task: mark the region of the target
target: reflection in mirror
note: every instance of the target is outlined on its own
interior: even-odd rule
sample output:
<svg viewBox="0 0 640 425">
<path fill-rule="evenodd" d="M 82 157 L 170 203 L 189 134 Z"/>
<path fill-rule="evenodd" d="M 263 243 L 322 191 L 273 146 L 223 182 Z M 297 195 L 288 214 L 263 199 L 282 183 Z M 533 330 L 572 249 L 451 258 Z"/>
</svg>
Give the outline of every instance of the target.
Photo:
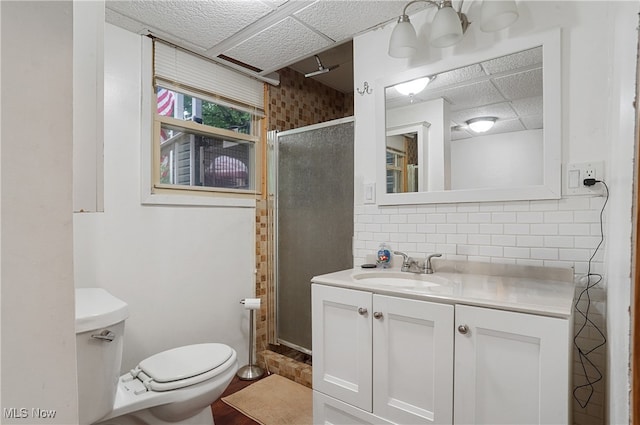
<svg viewBox="0 0 640 425">
<path fill-rule="evenodd" d="M 418 145 L 416 132 L 409 132 L 400 134 L 389 134 L 387 137 L 386 160 L 387 182 L 387 193 L 418 192 Z"/>
<path fill-rule="evenodd" d="M 543 95 L 543 48 L 540 46 L 429 76 L 428 84 L 421 89 L 400 92 L 397 85 L 386 87 L 385 92 L 387 193 L 480 189 L 537 186 L 544 184 Z M 425 129 L 425 137 L 419 137 L 421 131 L 399 132 L 393 130 L 418 124 Z M 477 130 L 477 124 L 485 127 Z"/>
</svg>

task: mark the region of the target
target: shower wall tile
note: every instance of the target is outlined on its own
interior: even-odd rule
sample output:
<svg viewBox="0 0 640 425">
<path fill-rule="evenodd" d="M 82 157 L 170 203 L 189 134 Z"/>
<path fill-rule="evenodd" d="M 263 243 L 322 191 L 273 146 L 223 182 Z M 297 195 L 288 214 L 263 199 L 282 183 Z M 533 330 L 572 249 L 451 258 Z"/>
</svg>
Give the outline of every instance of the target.
<svg viewBox="0 0 640 425">
<path fill-rule="evenodd" d="M 256 286 L 256 297 L 261 299 L 261 307 L 255 318 L 255 336 L 254 347 L 257 352 L 264 350 L 268 347 L 268 333 L 271 326 L 270 316 L 271 312 L 270 306 L 274 297 L 272 285 L 270 285 L 271 279 L 271 265 L 268 260 L 269 256 L 270 243 L 269 239 L 268 204 L 266 200 L 257 200 L 256 205 L 256 271 L 257 269 L 255 288 Z"/>
<path fill-rule="evenodd" d="M 275 373 L 307 387 L 312 388 L 312 366 L 299 359 L 292 358 L 269 350 L 259 351 L 257 357 L 259 365 L 268 373 Z"/>
<path fill-rule="evenodd" d="M 354 111 L 353 102 L 353 93 L 345 94 L 322 84 L 315 80 L 307 78 L 290 68 L 285 68 L 278 71 L 280 75 L 280 86 L 269 86 L 268 129 L 282 131 L 298 128 L 336 119 L 352 116 Z"/>
</svg>

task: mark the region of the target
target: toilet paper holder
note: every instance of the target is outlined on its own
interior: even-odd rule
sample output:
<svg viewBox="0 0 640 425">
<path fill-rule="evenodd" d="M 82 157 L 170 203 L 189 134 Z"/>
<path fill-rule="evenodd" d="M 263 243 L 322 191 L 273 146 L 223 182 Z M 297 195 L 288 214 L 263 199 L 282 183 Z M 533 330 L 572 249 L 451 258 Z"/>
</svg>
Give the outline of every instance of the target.
<svg viewBox="0 0 640 425">
<path fill-rule="evenodd" d="M 261 378 L 264 373 L 263 369 L 253 363 L 253 351 L 254 329 L 254 310 L 259 309 L 260 307 L 260 299 L 243 299 L 239 302 L 244 305 L 246 310 L 247 308 L 250 314 L 249 327 L 249 363 L 238 370 L 236 374 L 240 380 L 255 380 Z"/>
</svg>

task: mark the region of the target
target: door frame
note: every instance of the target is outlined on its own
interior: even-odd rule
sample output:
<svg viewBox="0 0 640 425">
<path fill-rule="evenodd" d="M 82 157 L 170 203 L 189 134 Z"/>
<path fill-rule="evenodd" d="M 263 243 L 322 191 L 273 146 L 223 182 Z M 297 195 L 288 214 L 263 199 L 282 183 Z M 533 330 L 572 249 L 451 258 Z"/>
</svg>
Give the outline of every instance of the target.
<svg viewBox="0 0 640 425">
<path fill-rule="evenodd" d="M 640 206 L 640 189 L 638 186 L 638 179 L 640 175 L 640 163 L 638 155 L 640 147 L 640 108 L 638 103 L 640 98 L 640 75 L 638 71 L 640 68 L 640 45 L 638 51 L 638 57 L 636 67 L 636 89 L 635 104 L 636 112 L 635 135 L 635 150 L 636 154 L 634 172 L 634 195 L 633 218 L 633 227 L 632 236 L 634 239 L 632 245 L 633 252 L 632 257 L 633 261 L 632 268 L 633 286 L 632 284 L 631 332 L 632 336 L 631 347 L 631 417 L 630 423 L 640 425 L 640 216 L 638 209 Z"/>
</svg>

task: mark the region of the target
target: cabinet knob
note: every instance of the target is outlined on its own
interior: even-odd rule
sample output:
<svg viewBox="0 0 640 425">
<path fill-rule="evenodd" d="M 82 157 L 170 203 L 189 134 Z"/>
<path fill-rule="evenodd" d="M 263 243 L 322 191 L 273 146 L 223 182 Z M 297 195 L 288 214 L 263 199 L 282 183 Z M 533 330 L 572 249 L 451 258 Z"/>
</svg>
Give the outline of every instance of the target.
<svg viewBox="0 0 640 425">
<path fill-rule="evenodd" d="M 381 319 L 383 317 L 383 313 L 381 312 L 374 312 L 373 315 L 374 318 L 377 319 Z"/>
<path fill-rule="evenodd" d="M 467 325 L 466 324 L 464 325 L 459 325 L 458 328 L 458 332 L 461 334 L 467 334 L 469 331 L 469 329 Z"/>
<path fill-rule="evenodd" d="M 367 314 L 368 310 L 365 308 L 361 307 L 357 309 L 358 313 L 358 314 L 363 315 Z"/>
</svg>

